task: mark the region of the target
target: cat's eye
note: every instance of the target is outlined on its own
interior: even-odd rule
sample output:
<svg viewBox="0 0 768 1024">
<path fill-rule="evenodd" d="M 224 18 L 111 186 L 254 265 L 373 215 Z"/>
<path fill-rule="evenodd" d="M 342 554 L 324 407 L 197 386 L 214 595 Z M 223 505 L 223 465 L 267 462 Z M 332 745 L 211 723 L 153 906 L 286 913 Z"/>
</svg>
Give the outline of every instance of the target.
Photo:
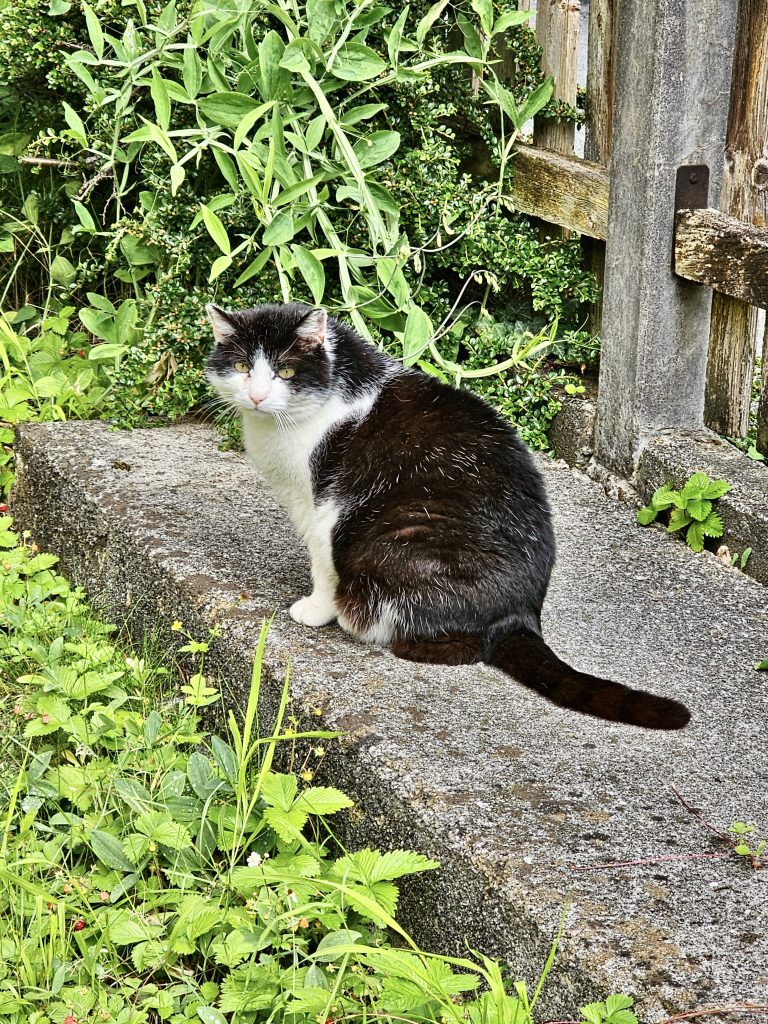
<svg viewBox="0 0 768 1024">
<path fill-rule="evenodd" d="M 295 369 L 291 367 L 281 367 L 277 372 L 279 377 L 286 380 L 291 378 L 295 376 Z"/>
<path fill-rule="evenodd" d="M 234 363 L 234 368 L 237 372 L 244 373 L 249 373 L 249 367 L 247 363 L 240 361 Z"/>
</svg>

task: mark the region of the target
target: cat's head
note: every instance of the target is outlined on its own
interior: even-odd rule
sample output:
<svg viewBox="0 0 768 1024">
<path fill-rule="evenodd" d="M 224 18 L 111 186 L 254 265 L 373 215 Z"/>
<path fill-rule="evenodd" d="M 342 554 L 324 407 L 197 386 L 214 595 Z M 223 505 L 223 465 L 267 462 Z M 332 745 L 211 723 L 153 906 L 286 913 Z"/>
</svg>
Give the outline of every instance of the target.
<svg viewBox="0 0 768 1024">
<path fill-rule="evenodd" d="M 229 405 L 249 414 L 260 415 L 270 414 L 279 418 L 281 413 L 293 419 L 309 414 L 325 401 L 331 386 L 331 352 L 326 311 L 295 303 L 285 305 L 271 304 L 244 311 L 227 312 L 214 305 L 207 306 L 215 341 L 207 366 L 207 377 L 216 392 Z"/>
</svg>

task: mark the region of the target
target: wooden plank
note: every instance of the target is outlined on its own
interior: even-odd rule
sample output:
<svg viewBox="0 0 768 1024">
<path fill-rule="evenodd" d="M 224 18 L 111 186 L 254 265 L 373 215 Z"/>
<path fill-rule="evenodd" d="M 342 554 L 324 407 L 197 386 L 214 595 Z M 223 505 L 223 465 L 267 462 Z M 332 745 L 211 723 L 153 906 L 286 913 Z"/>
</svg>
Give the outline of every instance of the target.
<svg viewBox="0 0 768 1024">
<path fill-rule="evenodd" d="M 675 252 L 675 272 L 686 279 L 705 284 L 717 291 L 755 306 L 768 307 L 768 228 L 756 227 L 712 209 L 680 210 L 676 216 Z M 749 364 L 751 370 L 754 358 Z"/>
<path fill-rule="evenodd" d="M 757 416 L 756 447 L 768 460 L 768 318 L 767 316 L 763 342 L 762 352 L 761 385 Z"/>
<path fill-rule="evenodd" d="M 552 75 L 554 82 L 553 98 L 575 107 L 577 91 L 577 49 L 581 1 L 577 0 L 538 0 L 535 29 L 537 42 L 542 48 L 542 69 L 546 75 Z M 534 120 L 534 145 L 567 155 L 574 153 L 575 125 L 571 122 L 558 122 L 554 119 L 538 117 Z"/>
<path fill-rule="evenodd" d="M 720 211 L 744 221 L 764 226 L 768 217 L 768 186 L 759 183 L 768 131 L 768 0 L 740 0 L 739 5 L 722 189 L 720 196 Z M 705 409 L 706 424 L 714 430 L 728 436 L 746 436 L 749 424 L 752 373 L 756 349 L 757 311 L 741 299 L 716 293 L 713 297 Z"/>
<path fill-rule="evenodd" d="M 630 479 L 645 445 L 661 431 L 701 430 L 711 296 L 706 292 L 672 273 L 675 173 L 678 166 L 694 162 L 715 166 L 722 156 L 728 109 L 733 40 L 735 36 L 735 5 L 714 0 L 620 0 L 613 138 L 610 171 L 610 199 L 595 454 L 600 464 Z"/>
<path fill-rule="evenodd" d="M 564 156 L 532 146 L 520 145 L 514 149 L 513 165 L 514 171 L 511 193 L 516 208 L 522 212 L 559 226 L 602 240 L 607 236 L 609 177 L 607 168 L 575 157 Z"/>
<path fill-rule="evenodd" d="M 610 160 L 612 138 L 618 16 L 619 0 L 590 0 L 589 12 L 585 152 L 586 159 L 607 166 Z M 596 300 L 586 307 L 587 329 L 594 335 L 600 335 L 602 323 L 602 295 L 605 271 L 605 246 L 600 240 L 584 237 L 582 241 L 585 263 L 595 276 L 600 292 Z"/>
</svg>

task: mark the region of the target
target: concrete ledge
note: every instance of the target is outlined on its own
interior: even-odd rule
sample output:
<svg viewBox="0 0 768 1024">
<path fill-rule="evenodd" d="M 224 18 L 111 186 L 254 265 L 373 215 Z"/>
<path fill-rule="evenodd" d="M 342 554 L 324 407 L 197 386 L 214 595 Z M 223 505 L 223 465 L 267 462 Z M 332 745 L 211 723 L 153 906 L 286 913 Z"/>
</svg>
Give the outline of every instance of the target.
<svg viewBox="0 0 768 1024">
<path fill-rule="evenodd" d="M 551 706 L 488 667 L 418 667 L 354 643 L 333 626 L 316 632 L 294 624 L 283 609 L 309 584 L 305 554 L 241 455 L 218 451 L 214 432 L 196 425 L 113 434 L 98 422 L 27 426 L 20 431 L 19 476 L 11 511 L 109 613 L 138 631 L 153 625 L 170 644 L 173 618 L 202 635 L 213 620 L 222 624 L 213 659 L 238 696 L 246 686 L 260 618 L 278 611 L 269 644 L 266 723 L 290 658 L 295 713 L 348 734 L 325 758 L 327 778 L 355 796 L 359 806 L 343 826 L 347 843 L 413 847 L 442 861 L 442 871 L 411 881 L 403 890 L 401 920 L 425 946 L 464 954 L 467 945 L 508 959 L 513 975 L 535 982 L 564 906 L 570 904 L 561 952 L 539 1008 L 539 1018 L 572 1019 L 581 1002 L 618 990 L 638 995 L 641 1019 L 651 1021 L 706 1003 L 764 999 L 768 982 L 768 872 L 754 872 L 735 858 L 663 860 L 659 857 L 722 849 L 670 793 L 671 782 L 721 828 L 736 819 L 753 820 L 768 833 L 768 770 L 765 756 L 768 715 L 768 679 L 751 665 L 768 654 L 768 613 L 764 589 L 742 574 L 725 569 L 709 554 L 694 555 L 656 530 L 638 530 L 631 508 L 607 500 L 597 486 L 542 458 L 555 511 L 561 553 L 544 617 L 551 644 L 578 667 L 686 700 L 693 712 L 692 725 L 681 734 L 654 734 L 598 722 Z M 572 867 L 649 858 L 633 866 L 577 872 Z"/>
<path fill-rule="evenodd" d="M 662 434 L 649 441 L 641 456 L 639 466 L 628 487 L 613 479 L 613 490 L 626 499 L 634 489 L 641 500 L 646 503 L 657 488 L 670 481 L 679 488 L 695 471 L 703 471 L 712 477 L 725 479 L 733 485 L 733 490 L 718 500 L 718 509 L 724 521 L 725 531 L 722 541 L 734 553 L 753 548 L 745 572 L 761 582 L 768 584 L 768 464 L 751 460 L 732 445 L 708 430 L 695 435 L 676 433 Z M 553 422 L 549 437 L 557 457 L 599 479 L 605 475 L 593 460 L 593 444 L 597 406 L 590 400 L 569 397 L 564 400 L 562 409 Z"/>
</svg>

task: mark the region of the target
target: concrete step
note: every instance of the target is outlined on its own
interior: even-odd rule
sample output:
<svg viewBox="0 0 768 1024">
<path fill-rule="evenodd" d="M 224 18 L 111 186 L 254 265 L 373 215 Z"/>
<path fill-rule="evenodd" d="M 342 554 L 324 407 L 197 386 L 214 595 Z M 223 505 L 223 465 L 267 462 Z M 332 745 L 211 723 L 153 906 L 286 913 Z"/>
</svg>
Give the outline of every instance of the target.
<svg viewBox="0 0 768 1024">
<path fill-rule="evenodd" d="M 719 829 L 736 820 L 752 820 L 768 835 L 768 674 L 754 672 L 753 663 L 768 656 L 768 589 L 705 554 L 696 556 L 658 528 L 638 529 L 631 509 L 608 500 L 597 486 L 542 457 L 555 512 L 560 554 L 545 612 L 545 631 L 554 648 L 578 668 L 685 700 L 694 718 L 684 733 L 658 734 L 600 722 L 554 707 L 489 667 L 418 667 L 352 641 L 335 626 L 315 631 L 292 623 L 284 609 L 308 588 L 307 559 L 281 512 L 240 454 L 218 451 L 215 432 L 198 424 L 114 434 L 100 423 L 25 426 L 19 444 L 19 478 L 11 511 L 97 602 L 138 631 L 153 625 L 170 645 L 174 618 L 203 636 L 212 620 L 222 624 L 212 663 L 242 693 L 262 617 L 277 612 L 269 642 L 270 700 L 274 701 L 290 659 L 295 712 L 347 734 L 325 758 L 325 775 L 359 801 L 342 830 L 347 843 L 411 847 L 442 861 L 443 869 L 404 885 L 400 919 L 426 947 L 465 954 L 467 945 L 507 959 L 515 977 L 537 978 L 564 908 L 570 907 L 557 965 L 540 1004 L 541 1016 L 572 1017 L 580 1003 L 616 990 L 637 994 L 642 1019 L 653 1020 L 706 1003 L 768 1000 L 768 871 L 753 871 L 742 857 L 665 859 L 686 854 L 723 853 L 724 847 L 674 796 L 672 784 Z M 615 861 L 646 861 L 625 867 L 575 870 Z"/>
</svg>

